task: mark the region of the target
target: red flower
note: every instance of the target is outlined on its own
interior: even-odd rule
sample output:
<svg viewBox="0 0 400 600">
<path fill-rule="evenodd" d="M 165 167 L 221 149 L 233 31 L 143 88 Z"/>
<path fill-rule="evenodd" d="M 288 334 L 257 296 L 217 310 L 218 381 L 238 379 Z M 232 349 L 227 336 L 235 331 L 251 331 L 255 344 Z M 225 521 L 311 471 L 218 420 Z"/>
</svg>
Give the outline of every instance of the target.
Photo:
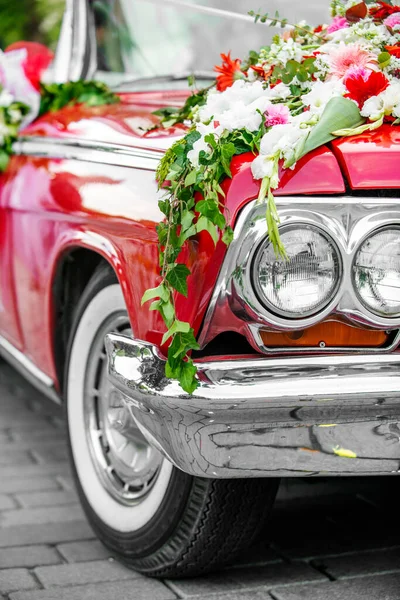
<svg viewBox="0 0 400 600">
<path fill-rule="evenodd" d="M 231 60 L 230 52 L 227 54 L 220 54 L 223 62 L 221 66 L 215 66 L 214 69 L 218 74 L 216 78 L 217 82 L 217 89 L 222 92 L 226 90 L 229 87 L 233 85 L 234 81 L 238 78 L 237 76 L 241 71 L 240 67 L 241 63 L 240 59 Z"/>
<path fill-rule="evenodd" d="M 344 96 L 356 101 L 360 109 L 362 108 L 364 104 L 370 97 L 379 95 L 382 92 L 388 87 L 389 81 L 382 72 L 371 72 L 366 79 L 360 74 L 351 75 L 344 81 L 349 93 Z"/>
<path fill-rule="evenodd" d="M 369 10 L 369 15 L 373 17 L 377 21 L 381 21 L 393 14 L 400 11 L 400 6 L 393 6 L 387 3 L 382 0 L 378 0 L 377 4 L 381 7 L 371 7 Z"/>
<path fill-rule="evenodd" d="M 385 46 L 385 49 L 393 56 L 397 58 L 400 58 L 400 44 L 395 44 L 397 45 L 389 46 Z"/>
<path fill-rule="evenodd" d="M 7 52 L 15 50 L 26 49 L 27 53 L 27 57 L 23 64 L 24 71 L 27 78 L 36 90 L 40 90 L 40 82 L 42 73 L 45 71 L 53 60 L 54 54 L 45 46 L 40 43 L 21 41 L 12 44 L 6 48 L 5 52 Z"/>
</svg>

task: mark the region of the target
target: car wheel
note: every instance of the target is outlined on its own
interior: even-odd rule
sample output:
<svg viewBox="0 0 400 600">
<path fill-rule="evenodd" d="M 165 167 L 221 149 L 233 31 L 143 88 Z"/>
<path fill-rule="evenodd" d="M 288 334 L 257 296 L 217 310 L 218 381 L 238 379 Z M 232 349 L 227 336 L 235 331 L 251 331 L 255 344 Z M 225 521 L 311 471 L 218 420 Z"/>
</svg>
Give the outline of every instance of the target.
<svg viewBox="0 0 400 600">
<path fill-rule="evenodd" d="M 77 307 L 75 322 L 72 332 L 67 369 L 66 407 L 70 450 L 75 480 L 84 510 L 94 530 L 105 545 L 131 567 L 151 576 L 186 576 L 205 572 L 231 560 L 251 544 L 267 517 L 276 493 L 277 479 L 215 480 L 189 476 L 175 467 L 145 440 L 123 403 L 120 394 L 108 381 L 104 337 L 109 332 L 132 334 L 122 293 L 112 270 L 107 266 L 101 266 L 92 277 Z"/>
</svg>

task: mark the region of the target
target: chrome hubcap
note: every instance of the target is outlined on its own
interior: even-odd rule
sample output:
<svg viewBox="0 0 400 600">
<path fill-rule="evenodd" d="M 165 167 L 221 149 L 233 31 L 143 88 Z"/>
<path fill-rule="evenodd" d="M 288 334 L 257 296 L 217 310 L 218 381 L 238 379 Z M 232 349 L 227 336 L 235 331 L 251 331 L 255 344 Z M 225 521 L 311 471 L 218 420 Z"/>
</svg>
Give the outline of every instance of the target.
<svg viewBox="0 0 400 600">
<path fill-rule="evenodd" d="M 107 362 L 104 344 L 104 338 L 107 333 L 116 332 L 131 335 L 126 314 L 119 313 L 110 317 L 98 331 L 91 348 L 86 377 L 85 409 L 85 425 L 88 442 L 93 462 L 102 485 L 119 502 L 126 505 L 133 505 L 144 499 L 152 488 L 158 476 L 163 459 L 159 451 L 150 446 L 138 428 L 124 399 L 124 395 L 112 385 L 107 376 Z"/>
</svg>

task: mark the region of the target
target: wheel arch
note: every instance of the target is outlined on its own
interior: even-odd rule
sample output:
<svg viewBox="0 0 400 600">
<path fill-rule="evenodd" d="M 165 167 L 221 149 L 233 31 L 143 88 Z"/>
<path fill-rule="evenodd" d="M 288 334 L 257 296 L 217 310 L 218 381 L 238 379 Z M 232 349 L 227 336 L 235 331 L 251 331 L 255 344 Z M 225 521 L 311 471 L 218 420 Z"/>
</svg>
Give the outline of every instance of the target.
<svg viewBox="0 0 400 600">
<path fill-rule="evenodd" d="M 54 262 L 51 283 L 50 295 L 52 321 L 50 325 L 52 352 L 59 393 L 62 399 L 65 386 L 65 366 L 72 327 L 74 322 L 75 308 L 88 283 L 95 271 L 101 264 L 108 265 L 113 272 L 125 295 L 127 288 L 116 249 L 109 244 L 93 245 L 87 240 L 71 240 L 60 249 Z"/>
</svg>

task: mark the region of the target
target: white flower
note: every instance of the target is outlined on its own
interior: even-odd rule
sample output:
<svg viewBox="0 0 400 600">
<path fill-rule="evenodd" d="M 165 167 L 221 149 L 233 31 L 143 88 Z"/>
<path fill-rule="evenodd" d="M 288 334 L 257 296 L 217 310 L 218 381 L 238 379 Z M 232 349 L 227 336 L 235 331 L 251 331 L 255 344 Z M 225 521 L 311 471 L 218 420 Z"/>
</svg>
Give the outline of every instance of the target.
<svg viewBox="0 0 400 600">
<path fill-rule="evenodd" d="M 24 119 L 22 126 L 26 125 L 36 118 L 38 114 L 40 105 L 40 94 L 32 85 L 26 76 L 22 64 L 26 60 L 27 52 L 25 48 L 4 53 L 0 51 L 0 82 L 4 90 L 8 91 L 14 98 L 17 101 L 23 102 L 31 108 L 30 112 Z"/>
<path fill-rule="evenodd" d="M 187 157 L 193 167 L 198 168 L 199 166 L 199 156 L 201 151 L 205 151 L 208 155 L 210 152 L 210 147 L 205 141 L 203 136 L 193 144 L 193 149 L 188 152 Z"/>
<path fill-rule="evenodd" d="M 255 179 L 262 179 L 265 177 L 271 177 L 273 173 L 275 163 L 274 159 L 273 159 L 268 156 L 263 155 L 259 154 L 253 161 L 251 165 L 252 174 Z"/>
<path fill-rule="evenodd" d="M 271 100 L 274 99 L 278 99 L 285 100 L 292 95 L 289 87 L 283 83 L 279 83 L 274 87 L 267 90 L 268 92 L 268 96 Z"/>
<path fill-rule="evenodd" d="M 244 129 L 252 132 L 258 130 L 261 124 L 263 114 L 271 104 L 267 97 L 260 97 L 247 106 L 242 102 L 237 102 L 233 104 L 231 109 L 224 112 L 219 116 L 218 121 L 223 128 L 229 131 Z"/>
<path fill-rule="evenodd" d="M 261 60 L 268 63 L 270 65 L 285 64 L 289 60 L 295 60 L 299 62 L 302 60 L 306 52 L 299 43 L 295 42 L 291 37 L 286 40 L 282 39 L 277 43 L 272 43 L 270 47 L 261 49 L 260 56 Z"/>
<path fill-rule="evenodd" d="M 336 79 L 332 79 L 332 80 L 324 82 L 319 81 L 315 82 L 310 92 L 302 96 L 302 98 L 304 105 L 309 107 L 312 114 L 321 114 L 325 108 L 327 104 L 332 98 L 342 96 L 346 89 L 342 82 Z"/>
<path fill-rule="evenodd" d="M 205 151 L 209 155 L 211 152 L 211 148 L 205 140 L 205 138 L 208 134 L 212 133 L 218 138 L 221 133 L 223 132 L 223 128 L 221 126 L 215 127 L 213 123 L 209 125 L 205 125 L 201 123 L 197 123 L 196 130 L 201 134 L 201 138 L 193 144 L 193 149 L 188 152 L 187 156 L 193 167 L 199 167 L 199 156 L 201 151 Z"/>
<path fill-rule="evenodd" d="M 296 123 L 292 122 L 284 125 L 276 125 L 269 130 L 263 137 L 260 144 L 260 155 L 272 158 L 278 155 L 281 158 L 288 159 L 292 159 L 298 146 L 306 135 L 308 135 L 308 129 L 301 129 Z"/>
<path fill-rule="evenodd" d="M 292 124 L 286 124 L 284 125 L 276 125 L 269 130 L 263 137 L 260 144 L 260 154 L 271 156 L 275 154 L 279 149 L 279 145 L 280 141 L 284 138 L 284 136 L 289 134 L 292 129 Z"/>
<path fill-rule="evenodd" d="M 243 80 L 236 80 L 234 84 L 223 92 L 212 92 L 208 94 L 207 101 L 205 105 L 199 110 L 199 117 L 202 122 L 207 122 L 212 118 L 215 120 L 220 120 L 220 116 L 227 110 L 231 110 L 234 104 L 241 101 L 246 106 L 261 97 L 268 97 L 268 91 L 263 89 L 263 84 L 259 81 L 251 82 L 247 82 Z"/>
<path fill-rule="evenodd" d="M 8 90 L 4 89 L 3 89 L 0 94 L 0 106 L 3 107 L 7 107 L 14 101 L 14 97 L 13 96 Z"/>
<path fill-rule="evenodd" d="M 368 118 L 373 121 L 377 121 L 384 116 L 390 116 L 392 115 L 396 117 L 400 116 L 400 81 L 392 81 L 388 88 L 378 95 L 370 98 L 365 102 L 361 111 L 361 115 Z"/>
</svg>

